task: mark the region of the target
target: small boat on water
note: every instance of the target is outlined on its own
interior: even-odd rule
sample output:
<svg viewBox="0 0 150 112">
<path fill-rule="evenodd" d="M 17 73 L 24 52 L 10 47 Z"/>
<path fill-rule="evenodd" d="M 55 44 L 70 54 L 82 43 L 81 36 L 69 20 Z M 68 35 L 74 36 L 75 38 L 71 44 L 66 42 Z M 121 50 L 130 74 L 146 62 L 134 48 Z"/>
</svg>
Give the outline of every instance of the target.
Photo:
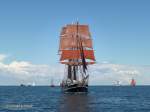
<svg viewBox="0 0 150 112">
<path fill-rule="evenodd" d="M 116 86 L 121 86 L 121 81 L 117 80 L 115 84 L 113 85 Z"/>
<path fill-rule="evenodd" d="M 134 78 L 132 78 L 130 84 L 132 86 L 136 86 L 136 82 Z"/>
<path fill-rule="evenodd" d="M 51 87 L 55 87 L 54 82 L 52 77 L 51 82 L 50 88 Z"/>
<path fill-rule="evenodd" d="M 61 64 L 65 64 L 65 73 L 64 78 L 61 84 L 62 90 L 65 92 L 88 92 L 88 84 L 89 76 L 88 69 L 89 65 L 94 64 L 95 62 L 94 50 L 93 49 L 92 40 L 88 25 L 82 25 L 77 22 L 78 23 L 73 24 L 69 24 L 63 27 L 60 36 L 60 47 L 59 45 L 60 62 Z"/>
<path fill-rule="evenodd" d="M 21 84 L 20 85 L 21 87 L 25 87 L 27 85 Z"/>
<path fill-rule="evenodd" d="M 35 82 L 34 81 L 31 85 L 31 83 L 25 84 L 20 84 L 21 87 L 31 87 L 35 86 Z"/>
</svg>

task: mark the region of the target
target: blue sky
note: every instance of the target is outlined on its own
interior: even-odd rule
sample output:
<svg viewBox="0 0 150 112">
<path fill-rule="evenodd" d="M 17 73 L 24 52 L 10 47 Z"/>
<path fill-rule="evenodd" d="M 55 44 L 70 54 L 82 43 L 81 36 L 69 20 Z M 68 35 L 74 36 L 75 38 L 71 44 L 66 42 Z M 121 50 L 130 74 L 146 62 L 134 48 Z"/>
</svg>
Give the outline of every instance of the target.
<svg viewBox="0 0 150 112">
<path fill-rule="evenodd" d="M 142 0 L 105 0 L 44 0 L 4 0 L 0 2 L 0 54 L 5 54 L 8 58 L 4 59 L 5 64 L 11 63 L 13 60 L 18 61 L 25 61 L 30 62 L 35 64 L 58 65 L 59 56 L 57 54 L 59 43 L 59 37 L 60 31 L 62 26 L 74 22 L 78 19 L 81 24 L 89 24 L 94 44 L 95 54 L 97 63 L 100 63 L 106 61 L 110 63 L 116 64 L 135 65 L 139 66 L 150 65 L 150 43 L 150 6 L 150 1 L 146 0 L 142 1 Z"/>
</svg>

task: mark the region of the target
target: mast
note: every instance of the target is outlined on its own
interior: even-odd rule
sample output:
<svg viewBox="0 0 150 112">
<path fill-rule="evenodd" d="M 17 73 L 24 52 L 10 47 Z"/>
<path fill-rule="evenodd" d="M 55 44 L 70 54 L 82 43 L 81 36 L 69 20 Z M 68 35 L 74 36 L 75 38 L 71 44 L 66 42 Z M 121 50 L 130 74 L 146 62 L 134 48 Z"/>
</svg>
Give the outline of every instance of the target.
<svg viewBox="0 0 150 112">
<path fill-rule="evenodd" d="M 52 79 L 51 77 L 51 85 L 49 86 L 54 87 L 53 77 Z"/>
<path fill-rule="evenodd" d="M 73 66 L 73 72 L 74 78 L 73 76 L 74 80 L 77 80 L 76 71 L 77 73 L 76 68 L 76 66 Z"/>
<path fill-rule="evenodd" d="M 77 21 L 77 38 L 79 41 L 79 46 L 81 58 L 82 60 L 83 72 L 86 73 L 85 69 L 86 70 L 87 69 L 86 62 L 84 55 L 84 53 L 82 43 L 81 37 L 78 36 L 78 25 L 79 23 Z"/>
<path fill-rule="evenodd" d="M 71 79 L 72 79 L 72 76 L 71 67 L 72 66 L 68 65 L 68 78 Z"/>
</svg>

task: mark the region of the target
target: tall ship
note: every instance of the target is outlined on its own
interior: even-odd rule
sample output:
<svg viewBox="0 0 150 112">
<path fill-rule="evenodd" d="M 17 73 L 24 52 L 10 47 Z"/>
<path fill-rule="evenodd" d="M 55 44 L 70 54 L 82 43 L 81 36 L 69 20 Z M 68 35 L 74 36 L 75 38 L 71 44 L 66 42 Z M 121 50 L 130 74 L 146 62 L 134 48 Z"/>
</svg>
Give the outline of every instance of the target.
<svg viewBox="0 0 150 112">
<path fill-rule="evenodd" d="M 50 87 L 55 87 L 53 78 L 51 78 L 51 83 Z"/>
<path fill-rule="evenodd" d="M 89 65 L 94 64 L 95 62 L 94 50 L 93 49 L 92 40 L 88 25 L 82 25 L 77 22 L 78 23 L 73 24 L 69 24 L 63 27 L 62 28 L 60 36 L 60 42 L 59 51 L 60 59 L 60 63 L 65 65 L 64 79 L 63 79 L 61 84 L 63 92 L 88 92 L 88 85 L 89 75 L 88 71 Z"/>
<path fill-rule="evenodd" d="M 136 82 L 134 78 L 132 78 L 130 84 L 132 86 L 136 86 Z"/>
</svg>

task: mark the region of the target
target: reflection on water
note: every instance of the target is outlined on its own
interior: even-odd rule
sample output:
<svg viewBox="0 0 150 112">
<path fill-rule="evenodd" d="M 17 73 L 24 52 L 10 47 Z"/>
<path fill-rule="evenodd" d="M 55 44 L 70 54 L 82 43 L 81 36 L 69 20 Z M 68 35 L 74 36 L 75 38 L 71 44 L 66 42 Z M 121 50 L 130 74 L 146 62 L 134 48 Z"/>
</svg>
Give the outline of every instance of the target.
<svg viewBox="0 0 150 112">
<path fill-rule="evenodd" d="M 59 111 L 62 112 L 87 112 L 89 111 L 88 108 L 89 97 L 88 94 L 84 93 L 81 94 L 80 92 L 80 94 L 78 93 L 74 94 L 64 94 L 62 97 L 62 99 L 60 103 Z"/>
</svg>

